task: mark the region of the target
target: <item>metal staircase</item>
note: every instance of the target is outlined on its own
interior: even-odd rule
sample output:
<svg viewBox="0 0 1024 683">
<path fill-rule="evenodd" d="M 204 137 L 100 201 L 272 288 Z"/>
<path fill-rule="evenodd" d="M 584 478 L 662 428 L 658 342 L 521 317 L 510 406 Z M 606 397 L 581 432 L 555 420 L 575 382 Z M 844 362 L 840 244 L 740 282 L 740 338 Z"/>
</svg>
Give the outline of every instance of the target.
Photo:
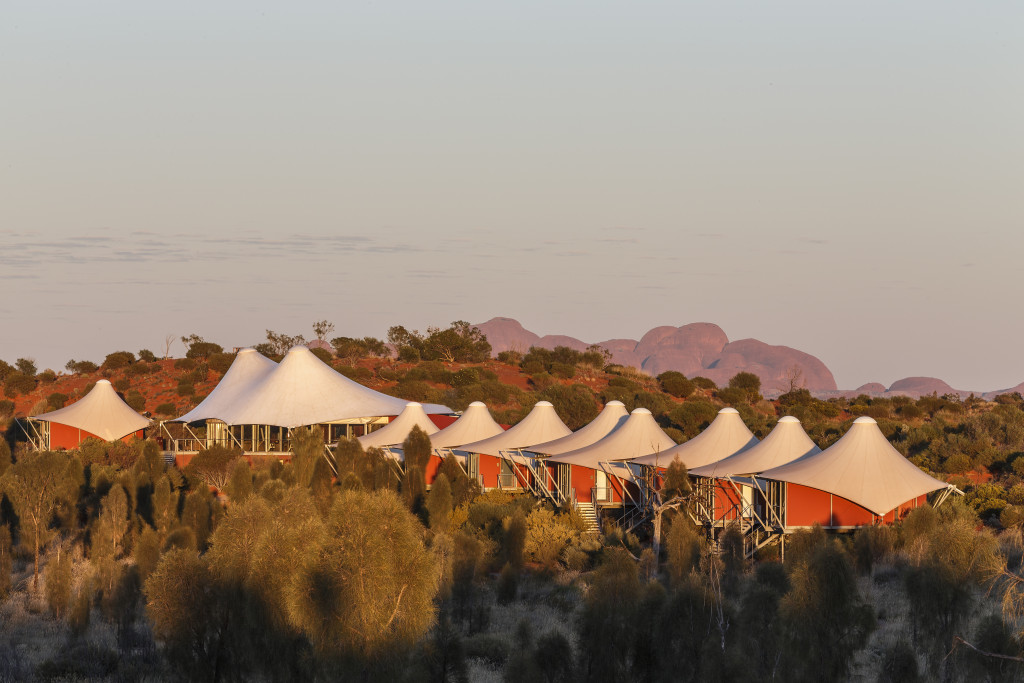
<svg viewBox="0 0 1024 683">
<path fill-rule="evenodd" d="M 576 512 L 585 520 L 587 527 L 587 531 L 591 533 L 600 533 L 600 525 L 597 511 L 593 503 L 576 501 L 574 505 Z"/>
</svg>

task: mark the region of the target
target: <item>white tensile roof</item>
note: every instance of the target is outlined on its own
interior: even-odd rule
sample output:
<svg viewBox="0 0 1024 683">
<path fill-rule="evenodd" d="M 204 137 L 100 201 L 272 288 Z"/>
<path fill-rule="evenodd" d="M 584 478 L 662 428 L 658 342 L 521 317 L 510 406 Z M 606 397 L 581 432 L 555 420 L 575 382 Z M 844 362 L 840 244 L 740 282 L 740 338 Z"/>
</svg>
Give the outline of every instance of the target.
<svg viewBox="0 0 1024 683">
<path fill-rule="evenodd" d="M 528 448 L 539 443 L 543 443 L 569 435 L 571 431 L 559 418 L 552 404 L 547 401 L 539 401 L 523 420 L 508 430 L 488 439 L 462 445 L 460 449 L 468 452 L 499 456 L 501 452 Z"/>
<path fill-rule="evenodd" d="M 447 427 L 431 435 L 431 444 L 433 448 L 438 449 L 459 447 L 465 444 L 480 441 L 501 434 L 504 430 L 493 418 L 485 404 L 474 400 L 457 420 Z"/>
<path fill-rule="evenodd" d="M 948 487 L 946 483 L 927 474 L 910 462 L 892 446 L 879 429 L 874 419 L 865 416 L 856 419 L 847 433 L 834 444 L 818 454 L 760 473 L 759 478 L 803 485 L 837 495 L 853 502 L 881 516 L 902 504 L 924 494 Z"/>
<path fill-rule="evenodd" d="M 589 446 L 601 440 L 627 422 L 629 416 L 623 403 L 617 399 L 607 403 L 598 416 L 585 426 L 567 436 L 529 447 L 530 452 L 546 455 L 557 455 Z"/>
<path fill-rule="evenodd" d="M 693 438 L 667 450 L 638 458 L 632 461 L 637 464 L 668 467 L 677 455 L 689 470 L 718 461 L 758 444 L 758 439 L 753 435 L 743 422 L 737 410 L 728 407 L 720 410 L 714 421 L 702 432 Z"/>
<path fill-rule="evenodd" d="M 246 348 L 239 351 L 228 370 L 217 385 L 203 401 L 186 414 L 174 420 L 176 422 L 193 422 L 208 419 L 221 419 L 221 415 L 227 413 L 247 398 L 253 387 L 279 366 L 277 363 L 252 348 Z"/>
<path fill-rule="evenodd" d="M 356 438 L 364 449 L 374 447 L 382 448 L 390 446 L 401 445 L 410 434 L 414 426 L 418 426 L 428 435 L 438 432 L 438 428 L 429 418 L 419 402 L 409 402 L 397 418 L 382 428 Z"/>
<path fill-rule="evenodd" d="M 796 417 L 786 416 L 781 418 L 770 434 L 758 444 L 722 460 L 690 470 L 690 475 L 706 477 L 720 477 L 756 474 L 821 452 L 820 448 L 809 438 Z"/>
<path fill-rule="evenodd" d="M 37 420 L 60 424 L 83 430 L 107 441 L 113 441 L 149 426 L 152 422 L 134 410 L 120 398 L 108 380 L 102 379 L 97 381 L 92 389 L 81 399 L 63 408 L 32 417 Z"/>
<path fill-rule="evenodd" d="M 648 454 L 667 451 L 675 445 L 675 441 L 659 427 L 650 411 L 645 408 L 637 408 L 630 415 L 624 424 L 603 439 L 589 446 L 548 458 L 545 462 L 563 463 L 597 469 L 602 462 L 629 460 Z"/>
<path fill-rule="evenodd" d="M 352 419 L 400 414 L 407 404 L 406 400 L 386 395 L 359 384 L 342 375 L 321 361 L 306 346 L 294 346 L 279 364 L 259 380 L 248 385 L 236 401 L 219 408 L 215 414 L 206 415 L 204 419 L 218 419 L 230 425 L 271 425 L 289 428 Z M 451 412 L 446 406 L 428 404 L 423 407 L 430 414 Z"/>
</svg>

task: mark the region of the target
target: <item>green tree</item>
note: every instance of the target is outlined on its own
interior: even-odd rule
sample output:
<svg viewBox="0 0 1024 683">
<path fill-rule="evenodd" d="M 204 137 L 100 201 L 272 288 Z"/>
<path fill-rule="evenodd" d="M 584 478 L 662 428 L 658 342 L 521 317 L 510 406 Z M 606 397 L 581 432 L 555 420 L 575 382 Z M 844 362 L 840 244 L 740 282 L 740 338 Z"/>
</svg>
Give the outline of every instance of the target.
<svg viewBox="0 0 1024 683">
<path fill-rule="evenodd" d="M 864 646 L 875 624 L 874 610 L 863 601 L 859 593 L 853 568 L 846 554 L 832 540 L 813 546 L 805 561 L 798 563 L 791 574 L 792 589 L 780 602 L 780 614 L 786 641 L 787 669 L 794 678 L 803 680 L 837 681 L 845 678 L 854 653 Z"/>
<path fill-rule="evenodd" d="M 38 373 L 37 367 L 33 359 L 21 358 L 17 358 L 15 365 L 20 373 L 33 377 Z"/>
<path fill-rule="evenodd" d="M 54 617 L 59 620 L 65 617 L 70 607 L 72 595 L 72 559 L 66 550 L 57 544 L 46 567 L 45 576 L 45 590 L 47 602 Z"/>
<path fill-rule="evenodd" d="M 301 427 L 291 430 L 292 466 L 295 472 L 295 482 L 298 486 L 309 487 L 317 460 L 323 458 L 325 453 L 323 432 L 317 425 L 307 427 Z"/>
<path fill-rule="evenodd" d="M 60 502 L 74 500 L 78 484 L 72 472 L 72 460 L 65 455 L 50 451 L 26 453 L 7 471 L 2 480 L 3 488 L 10 499 L 18 516 L 23 537 L 30 539 L 34 560 L 33 589 L 38 590 L 39 562 L 40 553 L 52 535 L 50 524 Z"/>
<path fill-rule="evenodd" d="M 683 373 L 676 371 L 666 371 L 656 377 L 663 391 L 677 398 L 685 398 L 693 393 L 695 386 Z"/>
<path fill-rule="evenodd" d="M 439 533 L 447 533 L 451 527 L 452 491 L 447 476 L 442 473 L 437 476 L 429 492 L 427 500 L 430 528 Z"/>
<path fill-rule="evenodd" d="M 404 463 L 405 467 L 402 482 L 402 493 L 410 510 L 416 511 L 420 509 L 426 489 L 425 470 L 431 456 L 432 450 L 429 436 L 417 426 L 415 425 L 403 443 Z"/>
<path fill-rule="evenodd" d="M 576 384 L 569 386 L 555 384 L 545 389 L 539 394 L 538 398 L 552 403 L 559 416 L 569 428 L 575 430 L 587 424 L 597 416 L 599 409 L 593 392 L 586 385 Z"/>
<path fill-rule="evenodd" d="M 733 376 L 729 381 L 729 388 L 743 392 L 746 401 L 752 403 L 761 400 L 761 380 L 759 376 L 750 372 L 740 372 Z"/>
<path fill-rule="evenodd" d="M 422 543 L 422 527 L 394 494 L 386 492 L 343 491 L 335 503 L 326 526 L 326 531 L 316 552 L 307 554 L 295 573 L 287 594 L 289 618 L 321 652 L 372 660 L 387 652 L 412 645 L 420 639 L 434 622 L 436 610 L 433 600 L 438 588 L 438 575 L 433 556 Z"/>
</svg>

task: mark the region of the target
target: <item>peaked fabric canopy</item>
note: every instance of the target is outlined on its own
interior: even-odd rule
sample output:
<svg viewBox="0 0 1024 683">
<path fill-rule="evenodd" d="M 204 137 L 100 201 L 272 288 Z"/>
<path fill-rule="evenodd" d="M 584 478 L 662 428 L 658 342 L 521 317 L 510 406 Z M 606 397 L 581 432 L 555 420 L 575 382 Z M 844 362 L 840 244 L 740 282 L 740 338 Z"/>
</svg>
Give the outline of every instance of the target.
<svg viewBox="0 0 1024 683">
<path fill-rule="evenodd" d="M 237 400 L 223 406 L 217 406 L 216 414 L 207 414 L 204 419 L 218 419 L 230 425 L 245 424 L 279 426 L 289 428 L 349 419 L 397 415 L 405 408 L 405 400 L 386 395 L 359 384 L 338 373 L 319 359 L 306 346 L 294 346 L 278 365 L 260 379 L 247 385 Z M 447 413 L 451 410 L 444 406 L 429 404 L 423 407 L 427 413 Z"/>
<path fill-rule="evenodd" d="M 737 410 L 728 407 L 720 410 L 714 421 L 701 433 L 689 440 L 664 451 L 635 459 L 633 463 L 663 467 L 668 467 L 677 455 L 689 470 L 718 461 L 755 445 L 758 441 L 743 422 Z"/>
<path fill-rule="evenodd" d="M 431 435 L 431 443 L 434 449 L 453 448 L 459 447 L 465 444 L 488 439 L 504 432 L 503 428 L 494 420 L 485 404 L 478 401 L 473 401 L 458 419 L 447 427 Z"/>
<path fill-rule="evenodd" d="M 830 447 L 819 453 L 761 473 L 759 478 L 803 485 L 833 494 L 851 501 L 881 516 L 902 504 L 927 493 L 948 487 L 946 483 L 927 474 L 914 465 L 895 449 L 883 435 L 874 419 L 865 416 L 856 419 L 846 434 Z"/>
<path fill-rule="evenodd" d="M 690 470 L 690 475 L 706 477 L 719 477 L 756 474 L 821 452 L 820 448 L 809 438 L 796 417 L 786 416 L 781 418 L 770 434 L 761 442 L 745 450 L 717 462 Z"/>
<path fill-rule="evenodd" d="M 569 435 L 571 431 L 559 418 L 552 404 L 547 401 L 539 401 L 523 420 L 508 430 L 488 439 L 462 445 L 460 449 L 469 452 L 496 456 L 500 456 L 501 451 L 511 451 L 519 449 L 526 449 L 536 444 L 546 442 Z"/>
<path fill-rule="evenodd" d="M 37 420 L 65 425 L 91 433 L 104 440 L 113 441 L 150 426 L 151 421 L 134 410 L 120 398 L 108 380 L 102 379 L 97 381 L 92 389 L 81 399 L 61 409 L 32 417 Z"/>
<path fill-rule="evenodd" d="M 675 441 L 664 432 L 655 421 L 651 412 L 645 408 L 637 408 L 629 416 L 624 424 L 599 441 L 586 447 L 551 457 L 546 462 L 571 464 L 596 469 L 604 462 L 615 460 L 631 460 L 640 456 L 666 451 L 675 445 Z"/>
<path fill-rule="evenodd" d="M 277 363 L 251 348 L 246 348 L 239 351 L 228 370 L 217 385 L 201 403 L 184 415 L 173 421 L 178 422 L 193 422 L 208 419 L 221 419 L 220 416 L 231 410 L 247 397 L 252 388 L 279 366 Z"/>
<path fill-rule="evenodd" d="M 624 424 L 629 416 L 622 401 L 613 400 L 607 403 L 598 416 L 585 426 L 567 436 L 530 447 L 531 452 L 547 455 L 557 455 L 589 446 L 604 438 Z"/>
<path fill-rule="evenodd" d="M 382 448 L 389 446 L 401 445 L 410 434 L 414 426 L 418 426 L 428 435 L 439 432 L 437 427 L 429 418 L 419 402 L 409 402 L 397 418 L 382 428 L 356 438 L 364 449 L 374 447 Z"/>
</svg>

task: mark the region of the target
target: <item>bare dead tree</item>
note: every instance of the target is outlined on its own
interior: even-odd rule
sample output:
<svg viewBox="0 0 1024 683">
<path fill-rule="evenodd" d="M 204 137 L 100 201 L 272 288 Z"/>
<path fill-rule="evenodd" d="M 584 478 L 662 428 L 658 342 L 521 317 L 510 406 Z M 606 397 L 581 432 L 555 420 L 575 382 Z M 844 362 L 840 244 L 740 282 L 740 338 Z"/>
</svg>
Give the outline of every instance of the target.
<svg viewBox="0 0 1024 683">
<path fill-rule="evenodd" d="M 172 334 L 167 334 L 165 338 L 165 352 L 163 356 L 164 361 L 170 357 L 170 350 L 177 336 L 178 335 Z"/>
</svg>

